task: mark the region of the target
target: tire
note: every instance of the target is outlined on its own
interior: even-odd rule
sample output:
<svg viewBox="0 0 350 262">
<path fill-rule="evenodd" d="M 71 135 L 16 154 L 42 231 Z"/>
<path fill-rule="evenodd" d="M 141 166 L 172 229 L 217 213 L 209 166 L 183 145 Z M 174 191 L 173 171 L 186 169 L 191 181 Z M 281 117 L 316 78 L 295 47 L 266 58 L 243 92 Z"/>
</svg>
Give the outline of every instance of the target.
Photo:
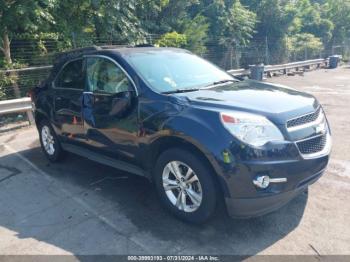
<svg viewBox="0 0 350 262">
<path fill-rule="evenodd" d="M 200 158 L 186 150 L 174 148 L 166 151 L 160 155 L 155 166 L 154 177 L 155 184 L 162 203 L 168 210 L 178 218 L 184 221 L 192 223 L 203 223 L 209 219 L 213 214 L 216 208 L 217 196 L 216 184 L 214 178 L 211 173 L 211 168 Z M 181 182 L 181 175 L 183 179 Z M 178 175 L 174 175 L 176 172 Z"/>
<path fill-rule="evenodd" d="M 42 150 L 49 161 L 53 162 L 57 162 L 61 160 L 62 159 L 64 155 L 64 151 L 63 151 L 57 136 L 48 120 L 42 120 L 39 124 L 38 128 L 39 134 L 39 138 Z"/>
</svg>

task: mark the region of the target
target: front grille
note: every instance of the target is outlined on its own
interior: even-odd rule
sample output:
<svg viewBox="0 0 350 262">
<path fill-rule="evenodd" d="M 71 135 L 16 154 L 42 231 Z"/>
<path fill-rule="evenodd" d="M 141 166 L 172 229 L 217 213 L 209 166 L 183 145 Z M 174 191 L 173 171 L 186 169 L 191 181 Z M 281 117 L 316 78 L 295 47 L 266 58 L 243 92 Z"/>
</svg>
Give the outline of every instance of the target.
<svg viewBox="0 0 350 262">
<path fill-rule="evenodd" d="M 310 139 L 299 142 L 297 142 L 297 147 L 298 145 L 299 151 L 303 154 L 310 154 L 317 153 L 321 151 L 325 148 L 327 141 L 327 134 L 325 134 L 323 135 L 311 138 Z"/>
<path fill-rule="evenodd" d="M 287 121 L 287 128 L 290 128 L 298 126 L 309 123 L 314 121 L 318 118 L 321 111 L 321 107 L 320 107 L 314 112 L 309 114 Z"/>
</svg>

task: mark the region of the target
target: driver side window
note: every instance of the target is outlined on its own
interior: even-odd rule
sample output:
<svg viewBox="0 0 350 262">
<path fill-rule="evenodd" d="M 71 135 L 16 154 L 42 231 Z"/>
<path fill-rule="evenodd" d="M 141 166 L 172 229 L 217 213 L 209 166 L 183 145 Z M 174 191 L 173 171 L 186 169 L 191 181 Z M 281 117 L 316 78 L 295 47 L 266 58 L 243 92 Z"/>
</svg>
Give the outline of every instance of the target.
<svg viewBox="0 0 350 262">
<path fill-rule="evenodd" d="M 98 57 L 88 57 L 87 60 L 87 78 L 88 90 L 92 92 L 99 93 L 114 94 L 122 92 L 130 91 L 132 90 L 132 86 L 130 81 L 126 75 L 116 64 L 109 60 L 104 58 Z"/>
</svg>

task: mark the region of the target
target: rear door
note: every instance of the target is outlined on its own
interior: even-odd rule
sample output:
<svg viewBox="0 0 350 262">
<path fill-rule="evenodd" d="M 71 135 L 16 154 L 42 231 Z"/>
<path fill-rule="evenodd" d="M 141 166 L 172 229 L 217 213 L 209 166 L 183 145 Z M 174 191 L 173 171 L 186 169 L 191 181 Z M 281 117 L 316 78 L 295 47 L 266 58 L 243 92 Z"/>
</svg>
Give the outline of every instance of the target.
<svg viewBox="0 0 350 262">
<path fill-rule="evenodd" d="M 84 126 L 88 143 L 91 146 L 98 152 L 110 157 L 133 163 L 137 162 L 135 158 L 138 145 L 138 123 L 136 87 L 131 78 L 119 64 L 110 58 L 101 56 L 88 56 L 86 59 L 86 67 L 87 89 L 84 93 L 83 104 L 83 110 Z"/>
<path fill-rule="evenodd" d="M 64 65 L 55 80 L 53 85 L 54 95 L 54 119 L 56 124 L 59 128 L 60 134 L 68 142 L 76 141 L 81 142 L 85 142 L 85 137 L 82 118 L 82 99 L 85 83 L 85 79 L 83 67 L 83 59 L 77 59 L 69 62 Z"/>
</svg>

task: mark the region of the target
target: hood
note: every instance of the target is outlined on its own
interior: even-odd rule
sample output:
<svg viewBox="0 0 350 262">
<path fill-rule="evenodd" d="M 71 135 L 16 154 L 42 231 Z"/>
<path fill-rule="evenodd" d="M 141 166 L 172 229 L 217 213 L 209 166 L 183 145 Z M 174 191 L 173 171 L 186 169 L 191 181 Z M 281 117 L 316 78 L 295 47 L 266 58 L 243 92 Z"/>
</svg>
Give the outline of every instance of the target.
<svg viewBox="0 0 350 262">
<path fill-rule="evenodd" d="M 186 97 L 193 106 L 198 106 L 213 110 L 236 110 L 249 112 L 264 115 L 278 124 L 283 124 L 289 119 L 315 111 L 318 106 L 318 102 L 313 96 L 284 86 L 250 80 L 245 80 L 245 81 L 217 86 L 209 89 L 192 92 L 177 94 L 176 96 Z"/>
</svg>

